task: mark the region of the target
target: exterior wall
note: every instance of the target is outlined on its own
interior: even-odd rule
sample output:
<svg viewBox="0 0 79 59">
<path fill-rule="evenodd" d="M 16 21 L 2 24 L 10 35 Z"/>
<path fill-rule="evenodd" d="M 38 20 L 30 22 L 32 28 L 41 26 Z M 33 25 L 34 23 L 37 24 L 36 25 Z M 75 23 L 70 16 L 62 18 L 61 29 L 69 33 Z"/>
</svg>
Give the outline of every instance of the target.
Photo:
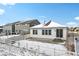
<svg viewBox="0 0 79 59">
<path fill-rule="evenodd" d="M 3 27 L 1 30 L 0 28 L 0 33 L 4 32 L 3 31 Z"/>
<path fill-rule="evenodd" d="M 28 29 L 30 28 L 29 25 L 30 24 L 19 24 L 17 25 L 16 23 L 15 28 L 15 30 L 17 34 L 22 32 L 19 31 Z"/>
<path fill-rule="evenodd" d="M 68 29 L 67 28 L 63 28 L 63 34 L 64 40 L 67 40 L 68 33 Z"/>
<path fill-rule="evenodd" d="M 61 29 L 59 28 L 51 28 L 51 33 L 52 31 L 51 35 L 42 35 L 42 29 L 37 29 L 38 33 L 37 35 L 33 35 L 33 29 L 30 29 L 30 37 L 43 38 L 47 38 L 52 39 L 57 38 L 56 35 L 56 29 Z M 63 29 L 63 38 L 59 38 L 62 39 L 66 40 L 67 38 L 67 28 L 60 28 Z"/>
<path fill-rule="evenodd" d="M 3 26 L 3 32 L 6 34 L 12 33 L 12 25 L 7 25 L 9 26 Z M 7 30 L 7 31 L 6 32 L 6 30 Z"/>
<path fill-rule="evenodd" d="M 26 35 L 27 32 L 30 33 L 30 27 L 36 25 L 40 24 L 38 20 L 28 20 L 30 21 L 20 22 L 16 22 L 9 24 L 4 25 L 3 28 L 3 32 L 7 34 L 16 34 L 25 33 Z"/>
<path fill-rule="evenodd" d="M 19 24 L 17 25 L 15 25 L 15 31 L 17 35 L 19 32 L 20 29 L 21 31 L 21 25 Z"/>
</svg>

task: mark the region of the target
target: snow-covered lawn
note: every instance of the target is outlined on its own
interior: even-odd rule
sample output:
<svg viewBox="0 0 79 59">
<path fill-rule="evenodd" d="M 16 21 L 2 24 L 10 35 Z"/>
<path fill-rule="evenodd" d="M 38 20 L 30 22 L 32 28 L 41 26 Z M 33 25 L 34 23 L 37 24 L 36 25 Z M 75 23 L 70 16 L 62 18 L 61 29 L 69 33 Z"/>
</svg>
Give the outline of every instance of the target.
<svg viewBox="0 0 79 59">
<path fill-rule="evenodd" d="M 0 42 L 0 56 L 35 56 L 34 52 L 31 52 L 25 49 L 16 47 L 14 46 L 7 45 L 5 44 L 1 44 Z"/>
<path fill-rule="evenodd" d="M 66 56 L 67 55 L 71 55 L 66 52 L 68 52 L 64 46 L 65 45 L 59 44 L 54 44 L 39 42 L 35 41 L 23 40 L 19 40 L 21 41 L 17 41 L 12 45 L 2 44 L 0 43 L 0 52 L 0 56 L 20 56 L 18 55 L 23 56 L 41 56 L 39 55 L 44 56 L 49 56 L 47 55 L 51 56 L 55 56 L 53 55 L 58 56 L 62 55 L 60 56 L 65 55 Z M 4 41 L 8 38 L 10 38 L 16 36 L 20 36 L 18 35 L 11 35 L 7 36 L 2 36 L 0 37 L 0 42 L 1 42 L 1 40 Z M 19 37 L 19 39 L 20 39 L 20 38 Z"/>
<path fill-rule="evenodd" d="M 53 55 L 51 56 L 56 55 L 66 55 L 67 51 L 65 47 L 63 45 L 59 44 L 52 44 L 39 42 L 34 41 L 23 40 L 19 41 L 16 41 L 16 43 L 12 45 L 17 46 L 22 48 L 23 47 L 29 50 L 34 51 L 38 53 L 38 55 L 40 54 L 49 55 Z"/>
<path fill-rule="evenodd" d="M 20 35 L 8 35 L 6 36 L 0 36 L 0 42 L 1 42 L 5 43 L 5 39 L 6 40 L 13 37 L 18 36 Z"/>
<path fill-rule="evenodd" d="M 10 38 L 16 36 L 20 36 L 18 35 L 9 35 L 5 36 L 0 36 L 0 39 L 5 39 Z"/>
</svg>

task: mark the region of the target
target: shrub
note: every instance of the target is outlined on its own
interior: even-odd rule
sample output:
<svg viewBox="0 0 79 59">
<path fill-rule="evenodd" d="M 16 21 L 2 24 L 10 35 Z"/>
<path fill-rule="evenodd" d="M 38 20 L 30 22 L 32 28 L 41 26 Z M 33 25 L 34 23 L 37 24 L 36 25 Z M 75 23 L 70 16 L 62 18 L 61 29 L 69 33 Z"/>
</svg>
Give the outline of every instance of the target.
<svg viewBox="0 0 79 59">
<path fill-rule="evenodd" d="M 75 49 L 74 44 L 73 44 L 69 47 L 71 47 L 71 51 L 74 52 L 75 52 L 75 51 L 74 47 Z"/>
</svg>

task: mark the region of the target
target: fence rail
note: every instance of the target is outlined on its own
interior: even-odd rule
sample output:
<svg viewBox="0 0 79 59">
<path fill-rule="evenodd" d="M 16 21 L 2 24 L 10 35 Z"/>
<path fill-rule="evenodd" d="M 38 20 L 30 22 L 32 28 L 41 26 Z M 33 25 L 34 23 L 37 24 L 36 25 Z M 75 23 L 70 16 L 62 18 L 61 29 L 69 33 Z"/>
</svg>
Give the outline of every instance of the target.
<svg viewBox="0 0 79 59">
<path fill-rule="evenodd" d="M 23 48 L 25 47 L 19 47 L 11 45 L 0 43 L 0 55 L 6 55 L 19 56 L 41 56 L 39 55 L 44 56 L 73 56 L 77 55 L 73 52 L 62 50 L 54 48 L 48 48 L 50 49 L 46 51 L 42 50 L 41 50 L 40 46 L 36 46 L 38 47 L 35 49 L 31 48 L 33 47 L 28 48 L 30 47 Z M 45 48 L 47 47 L 42 47 Z"/>
<path fill-rule="evenodd" d="M 54 48 L 42 46 L 39 45 L 35 47 L 37 48 L 32 47 L 34 46 L 30 47 L 28 46 L 30 45 L 26 44 L 26 47 L 20 47 L 19 43 L 18 46 L 16 46 L 9 44 L 5 43 L 5 40 L 7 40 L 2 38 L 2 40 L 0 37 L 0 55 L 6 55 L 19 56 L 19 55 L 22 56 L 41 56 L 39 55 L 44 56 L 74 56 L 79 54 L 77 53 L 68 51 Z M 11 40 L 16 40 L 17 37 L 17 40 L 24 37 L 20 36 L 19 35 L 19 39 L 18 36 L 14 37 L 10 39 L 7 37 L 9 36 L 6 37 L 8 42 L 9 40 L 13 39 Z M 48 49 L 47 50 L 47 48 L 48 48 Z M 44 49 L 46 50 L 43 50 Z"/>
</svg>

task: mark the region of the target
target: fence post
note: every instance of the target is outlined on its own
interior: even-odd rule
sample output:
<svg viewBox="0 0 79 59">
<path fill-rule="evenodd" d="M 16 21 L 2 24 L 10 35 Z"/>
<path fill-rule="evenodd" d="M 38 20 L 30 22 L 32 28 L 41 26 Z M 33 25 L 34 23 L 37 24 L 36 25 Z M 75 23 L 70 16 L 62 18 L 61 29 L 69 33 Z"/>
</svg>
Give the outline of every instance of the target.
<svg viewBox="0 0 79 59">
<path fill-rule="evenodd" d="M 28 43 L 26 43 L 26 48 L 28 51 Z"/>
<path fill-rule="evenodd" d="M 39 55 L 40 46 L 38 44 L 38 48 L 37 52 Z"/>
<path fill-rule="evenodd" d="M 38 45 L 36 50 L 35 55 L 38 56 L 39 54 L 39 45 Z"/>
<path fill-rule="evenodd" d="M 18 47 L 20 47 L 20 42 L 18 42 Z"/>
<path fill-rule="evenodd" d="M 11 43 L 9 46 L 9 54 L 11 51 Z"/>
</svg>

